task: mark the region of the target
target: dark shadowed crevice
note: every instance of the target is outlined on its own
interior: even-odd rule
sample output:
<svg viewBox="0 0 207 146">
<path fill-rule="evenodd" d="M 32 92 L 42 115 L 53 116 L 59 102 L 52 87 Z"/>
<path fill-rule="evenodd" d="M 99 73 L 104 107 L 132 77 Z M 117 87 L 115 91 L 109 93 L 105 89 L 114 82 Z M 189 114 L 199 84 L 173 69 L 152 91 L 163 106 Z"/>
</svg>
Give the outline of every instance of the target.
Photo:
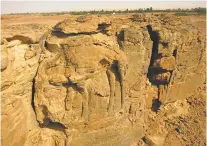
<svg viewBox="0 0 207 146">
<path fill-rule="evenodd" d="M 111 24 L 103 23 L 99 24 L 98 25 L 98 29 L 97 30 L 103 31 L 110 26 L 111 26 Z"/>
<path fill-rule="evenodd" d="M 152 100 L 152 104 L 151 109 L 152 111 L 157 113 L 160 109 L 160 107 L 162 104 L 162 102 L 160 100 L 160 90 L 159 86 L 157 86 L 158 90 L 157 97 L 154 97 Z"/>
<path fill-rule="evenodd" d="M 10 41 L 15 40 L 19 40 L 23 42 L 23 43 L 30 44 L 35 44 L 30 37 L 25 36 L 21 35 L 15 35 L 15 36 L 7 38 L 5 39 L 10 42 Z"/>
<path fill-rule="evenodd" d="M 152 41 L 153 41 L 152 52 L 150 62 L 150 68 L 152 66 L 154 61 L 156 58 L 158 54 L 159 39 L 159 35 L 158 32 L 152 30 L 152 27 L 149 25 L 147 25 L 148 32 Z"/>
<path fill-rule="evenodd" d="M 5 69 L 6 71 L 6 68 L 2 69 L 1 67 L 1 71 L 2 73 Z"/>
<path fill-rule="evenodd" d="M 164 42 L 161 43 L 164 48 L 168 49 L 169 47 L 168 43 Z"/>
<path fill-rule="evenodd" d="M 122 104 L 124 101 L 123 102 L 123 97 L 124 95 L 122 93 L 123 88 L 122 84 L 122 80 L 121 75 L 119 71 L 118 62 L 119 61 L 115 60 L 112 65 L 111 67 L 111 71 L 115 74 L 115 80 L 119 83 L 121 92 L 121 106 Z"/>
<path fill-rule="evenodd" d="M 157 95 L 158 93 L 158 97 L 153 99 L 152 98 L 152 103 L 151 110 L 157 113 L 160 109 L 160 107 L 162 103 L 162 101 L 161 103 L 159 96 L 160 98 L 160 92 L 159 89 Z M 157 87 L 158 89 L 160 88 L 158 87 Z"/>
<path fill-rule="evenodd" d="M 147 25 L 148 32 L 150 36 L 150 38 L 153 42 L 152 51 L 151 55 L 150 64 L 148 69 L 148 73 L 147 76 L 149 80 L 152 84 L 153 85 L 157 86 L 158 90 L 157 97 L 154 97 L 154 99 L 152 99 L 152 103 L 151 110 L 155 112 L 158 112 L 162 103 L 161 104 L 160 97 L 159 85 L 163 85 L 166 84 L 165 82 L 157 80 L 153 80 L 153 76 L 154 76 L 161 73 L 167 72 L 167 70 L 163 70 L 163 69 L 158 67 L 154 67 L 153 65 L 156 59 L 161 58 L 160 54 L 158 54 L 159 40 L 160 40 L 159 33 L 157 31 L 153 31 L 152 27 L 151 25 Z M 168 48 L 168 43 L 162 43 L 163 46 L 167 48 Z M 146 141 L 144 138 L 143 141 Z"/>
<path fill-rule="evenodd" d="M 143 142 L 144 142 L 146 146 L 155 146 L 154 142 L 150 139 L 147 137 L 145 136 L 141 138 Z"/>
<path fill-rule="evenodd" d="M 54 32 L 53 30 L 51 34 L 58 37 L 59 38 L 65 38 L 74 36 L 87 35 L 91 35 L 101 33 L 98 31 L 86 32 L 72 33 L 66 33 L 59 31 L 55 31 L 54 29 Z"/>
<path fill-rule="evenodd" d="M 158 55 L 159 38 L 159 36 L 158 32 L 152 30 L 152 29 L 151 25 L 147 25 L 148 32 L 152 41 L 153 41 L 152 52 L 151 54 L 150 65 L 149 65 L 147 77 L 148 77 L 150 82 L 155 85 L 157 84 L 153 82 L 150 77 L 157 73 L 158 72 L 157 69 L 153 68 L 153 64 Z"/>
<path fill-rule="evenodd" d="M 55 122 L 49 121 L 48 125 L 40 125 L 41 128 L 48 128 L 56 131 L 60 131 L 65 133 L 65 131 L 66 127 L 62 124 L 58 122 Z"/>
<path fill-rule="evenodd" d="M 58 131 L 62 131 L 64 134 L 65 132 L 66 127 L 62 124 L 59 122 L 52 121 L 50 117 L 49 118 L 49 113 L 47 107 L 45 105 L 41 105 L 42 109 L 42 112 L 44 115 L 43 123 L 39 123 L 40 128 L 47 128 L 52 129 Z"/>
<path fill-rule="evenodd" d="M 35 93 L 35 77 L 32 82 L 32 99 L 31 103 L 33 110 L 35 113 L 36 114 L 34 101 Z"/>
<path fill-rule="evenodd" d="M 123 50 L 124 46 L 123 48 L 124 36 L 125 38 L 124 34 L 124 30 L 122 30 L 118 33 L 120 34 L 116 34 L 117 36 L 117 41 L 120 48 L 121 49 Z"/>
<path fill-rule="evenodd" d="M 157 99 L 153 99 L 152 102 L 152 108 L 151 106 L 152 111 L 157 112 L 158 112 L 162 103 L 159 99 L 158 97 Z"/>
<path fill-rule="evenodd" d="M 119 61 L 115 60 L 112 65 L 111 67 L 111 71 L 115 74 L 116 80 L 116 81 L 120 82 L 121 78 L 119 73 L 118 62 Z"/>
<path fill-rule="evenodd" d="M 177 55 L 177 50 L 176 48 L 173 52 L 173 55 L 176 59 Z"/>
</svg>

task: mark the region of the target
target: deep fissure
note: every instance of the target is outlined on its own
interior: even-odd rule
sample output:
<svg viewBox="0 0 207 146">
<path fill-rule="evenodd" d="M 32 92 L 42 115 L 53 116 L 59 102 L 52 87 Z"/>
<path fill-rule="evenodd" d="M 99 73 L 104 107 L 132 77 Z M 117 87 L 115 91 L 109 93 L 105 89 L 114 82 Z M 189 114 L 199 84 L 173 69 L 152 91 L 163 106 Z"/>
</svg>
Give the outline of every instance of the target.
<svg viewBox="0 0 207 146">
<path fill-rule="evenodd" d="M 153 41 L 152 52 L 151 56 L 149 69 L 153 66 L 153 62 L 154 62 L 158 54 L 159 39 L 159 36 L 158 32 L 152 30 L 152 26 L 151 25 L 147 25 L 148 32 L 152 41 Z M 148 72 L 150 72 L 149 70 Z"/>
<path fill-rule="evenodd" d="M 160 99 L 161 97 L 161 92 L 164 92 L 164 97 L 166 101 L 168 97 L 169 83 L 170 85 L 173 79 L 173 70 L 164 68 L 159 65 L 159 62 L 161 62 L 161 59 L 164 57 L 162 53 L 159 53 L 159 44 L 160 44 L 166 49 L 169 51 L 169 46 L 168 42 L 160 42 L 160 37 L 158 32 L 153 30 L 151 25 L 147 25 L 148 32 L 152 41 L 153 41 L 152 51 L 150 63 L 147 76 L 152 85 L 157 86 L 158 91 L 157 96 L 156 98 L 152 100 L 152 107 L 151 109 L 156 112 L 158 111 L 162 103 Z M 172 56 L 177 60 L 177 48 L 172 52 Z M 163 88 L 161 91 L 161 87 Z M 164 59 L 163 61 L 165 61 Z"/>
<path fill-rule="evenodd" d="M 31 103 L 33 110 L 36 116 L 35 106 L 34 102 L 35 90 L 35 77 L 32 81 L 32 99 Z"/>
<path fill-rule="evenodd" d="M 159 33 L 155 31 L 154 32 L 151 25 L 147 25 L 147 29 L 150 36 L 150 38 L 153 42 L 152 51 L 150 61 L 150 65 L 149 65 L 147 77 L 152 84 L 153 85 L 157 86 L 157 87 L 159 90 L 159 84 L 164 84 L 156 81 L 153 81 L 151 78 L 152 76 L 161 72 L 165 72 L 166 71 L 158 68 L 154 68 L 153 65 L 155 60 L 157 59 L 158 55 L 159 39 Z M 159 91 L 158 91 L 157 96 L 155 99 L 152 99 L 152 108 L 151 106 L 152 111 L 157 112 L 159 109 L 162 103 L 161 104 L 160 98 Z M 167 43 L 166 45 L 168 45 Z"/>
</svg>

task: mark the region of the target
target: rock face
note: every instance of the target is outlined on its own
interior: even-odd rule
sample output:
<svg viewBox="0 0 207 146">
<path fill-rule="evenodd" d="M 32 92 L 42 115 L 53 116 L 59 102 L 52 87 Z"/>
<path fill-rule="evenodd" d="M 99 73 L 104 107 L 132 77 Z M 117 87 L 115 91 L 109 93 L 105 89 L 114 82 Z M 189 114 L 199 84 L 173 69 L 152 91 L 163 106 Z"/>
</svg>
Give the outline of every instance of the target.
<svg viewBox="0 0 207 146">
<path fill-rule="evenodd" d="M 74 28 L 67 20 L 55 27 L 43 42 L 45 47 L 43 47 L 44 55 L 43 61 L 40 63 L 35 81 L 35 95 L 34 100 L 37 119 L 40 124 L 47 127 L 53 124 L 59 124 L 65 132 L 68 138 L 66 139 L 67 145 L 76 145 L 80 141 L 84 142 L 79 145 L 127 145 L 131 143 L 135 137 L 141 137 L 143 134 L 143 128 L 144 122 L 143 120 L 144 106 L 140 104 L 145 100 L 137 95 L 143 86 L 136 87 L 138 83 L 142 78 L 146 80 L 146 77 L 143 75 L 133 81 L 132 75 L 137 76 L 147 71 L 150 59 L 151 46 L 148 45 L 152 42 L 147 31 L 142 33 L 138 30 L 132 30 L 131 29 L 122 30 L 125 35 L 123 38 L 123 49 L 119 45 L 116 36 L 107 34 L 105 28 L 99 29 L 100 25 L 108 24 L 107 31 L 110 31 L 108 22 L 104 22 L 95 25 L 91 24 L 91 18 L 84 18 L 84 21 L 79 22 L 82 18 L 79 17 Z M 133 58 L 141 58 L 140 62 L 134 62 Z M 92 26 L 88 30 L 84 29 L 86 24 Z M 150 43 L 146 46 L 142 45 L 144 40 Z M 130 39 L 134 39 L 133 44 L 127 44 Z M 148 63 L 142 63 L 148 59 Z M 56 28 L 61 26 L 61 30 Z M 131 59 L 131 64 L 127 62 Z M 128 98 L 129 91 L 131 97 Z M 94 17 L 93 20 L 98 18 Z M 133 68 L 137 68 L 135 71 Z M 115 137 L 111 135 L 116 135 Z"/>
<path fill-rule="evenodd" d="M 2 145 L 9 145 L 13 146 L 18 145 L 23 145 L 27 138 L 27 136 L 30 130 L 38 127 L 37 122 L 35 119 L 35 115 L 31 105 L 32 98 L 32 91 L 33 79 L 36 74 L 38 66 L 38 61 L 40 57 L 41 50 L 38 44 L 26 44 L 22 41 L 16 39 L 8 41 L 4 40 L 4 42 L 1 46 L 2 50 L 1 79 L 1 94 L 2 116 Z M 30 52 L 30 57 L 26 57 L 24 56 Z M 17 136 L 19 138 L 13 138 Z"/>
<path fill-rule="evenodd" d="M 167 114 L 166 119 L 173 120 L 181 115 L 185 116 L 188 115 L 188 109 L 192 110 L 189 101 L 183 100 L 199 91 L 203 91 L 203 85 L 205 82 L 205 37 L 199 29 L 185 30 L 188 23 L 175 17 L 166 15 L 137 14 L 129 17 L 123 18 L 108 16 L 103 16 L 89 15 L 77 17 L 75 20 L 71 19 L 67 19 L 57 24 L 49 31 L 47 31 L 38 41 L 29 34 L 14 35 L 5 37 L 2 41 L 1 73 L 2 81 L 1 89 L 2 93 L 2 146 L 11 146 L 74 146 L 78 145 L 83 146 L 128 146 L 143 143 L 150 145 L 157 145 L 162 146 L 165 142 L 170 144 L 166 128 L 161 127 L 162 132 L 158 133 L 149 130 L 154 128 L 150 123 L 155 113 L 148 112 L 150 110 L 158 112 L 158 117 L 162 117 Z"/>
</svg>

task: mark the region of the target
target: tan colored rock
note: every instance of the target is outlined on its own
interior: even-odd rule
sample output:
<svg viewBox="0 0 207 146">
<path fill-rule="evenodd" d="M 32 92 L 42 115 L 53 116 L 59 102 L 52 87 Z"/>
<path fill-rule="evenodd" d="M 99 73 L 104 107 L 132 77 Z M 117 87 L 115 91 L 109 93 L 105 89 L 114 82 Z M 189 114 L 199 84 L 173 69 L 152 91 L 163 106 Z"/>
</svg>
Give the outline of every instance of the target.
<svg viewBox="0 0 207 146">
<path fill-rule="evenodd" d="M 155 60 L 154 65 L 153 66 L 158 68 L 162 68 L 160 69 L 171 71 L 175 69 L 176 62 L 175 61 L 175 57 L 173 56 L 169 57 L 163 57 L 160 59 Z"/>
<path fill-rule="evenodd" d="M 38 43 L 40 39 L 44 33 L 45 32 L 49 29 L 51 24 L 38 24 L 38 21 L 34 22 L 36 23 L 30 23 L 29 21 L 29 25 L 26 21 L 24 17 L 24 22 L 22 23 L 13 23 L 10 25 L 2 25 L 2 29 L 3 29 L 2 33 L 2 37 L 6 40 L 10 41 L 15 40 L 20 40 L 24 42 L 25 43 L 33 43 L 38 44 Z M 33 16 L 29 17 L 32 18 Z"/>
<path fill-rule="evenodd" d="M 171 74 L 170 72 L 165 72 L 167 73 L 160 73 L 153 76 L 152 75 L 152 80 L 161 84 L 163 84 L 161 83 L 165 84 L 169 83 Z"/>
<path fill-rule="evenodd" d="M 172 33 L 168 30 L 164 28 L 160 30 L 159 33 L 159 37 L 161 42 L 169 42 L 172 38 Z"/>
<path fill-rule="evenodd" d="M 86 16 L 81 16 L 76 19 L 76 21 L 73 21 L 69 19 L 67 19 L 57 24 L 54 28 L 56 31 L 60 31 L 67 34 L 74 33 L 91 33 L 96 32 L 98 31 L 107 29 L 111 24 L 110 20 L 105 16 L 99 17 L 100 16 L 90 15 L 84 15 Z"/>
<path fill-rule="evenodd" d="M 162 146 L 164 143 L 165 137 L 158 135 L 147 135 L 143 138 L 145 139 L 145 143 L 150 146 Z"/>
<path fill-rule="evenodd" d="M 150 17 L 148 15 L 144 14 L 136 14 L 132 15 L 132 16 L 131 20 L 135 22 L 150 22 Z"/>
<path fill-rule="evenodd" d="M 72 145 L 76 145 L 78 141 L 83 141 L 83 145 L 98 145 L 113 144 L 114 137 L 109 136 L 116 134 L 118 139 L 115 143 L 122 145 L 127 145 L 133 142 L 134 137 L 141 137 L 144 131 L 143 127 L 144 121 L 144 105 L 142 105 L 144 98 L 142 99 L 138 96 L 144 96 L 144 92 L 139 94 L 139 93 L 145 86 L 146 75 L 136 79 L 137 75 L 147 72 L 148 64 L 144 63 L 146 60 L 150 61 L 151 41 L 147 32 L 143 32 L 139 30 L 128 29 L 124 30 L 125 35 L 123 45 L 124 48 L 120 48 L 116 36 L 107 34 L 97 31 L 97 26 L 101 27 L 96 22 L 96 27 L 82 30 L 85 26 L 95 22 L 94 19 L 101 19 L 97 22 L 105 21 L 105 17 L 93 17 L 94 21 L 89 17 L 79 17 L 75 23 L 78 23 L 76 27 L 77 32 L 68 29 L 73 28 L 73 24 L 67 20 L 59 24 L 54 28 L 60 32 L 54 32 L 47 36 L 45 54 L 46 58 L 41 62 L 39 68 L 35 81 L 35 109 L 38 122 L 43 125 L 47 126 L 53 123 L 58 123 L 69 129 L 67 131 L 76 130 L 73 132 L 69 132 L 71 136 L 67 141 Z M 99 135 L 109 140 L 105 142 L 101 139 L 96 141 L 89 140 L 92 135 L 91 131 L 96 129 L 97 138 L 99 139 Z M 130 123 L 134 123 L 134 130 L 126 132 L 126 137 L 121 136 L 119 132 L 125 132 L 130 127 Z M 129 92 L 132 99 L 126 99 L 128 92 L 131 87 L 135 88 Z M 142 80 L 143 87 L 138 85 L 138 80 Z M 100 127 L 107 129 L 108 132 L 103 132 Z M 141 58 L 141 61 L 135 63 L 136 58 Z M 128 60 L 130 60 L 132 66 L 128 66 Z M 144 41 L 148 41 L 150 44 L 143 44 Z M 120 127 L 120 131 L 116 131 L 116 127 Z M 75 133 L 79 133 L 81 136 L 75 136 Z M 124 137 L 125 143 L 121 142 Z M 131 112 L 128 113 L 129 108 L 131 108 Z M 115 125 L 115 121 L 120 121 Z M 88 123 L 85 127 L 83 123 Z M 108 24 L 108 22 L 99 24 Z M 80 33 L 75 36 L 74 33 Z M 135 100 L 132 98 L 139 97 Z M 133 42 L 133 45 L 128 45 Z"/>
<path fill-rule="evenodd" d="M 2 50 L 1 86 L 2 108 L 2 146 L 46 146 L 74 146 L 78 145 L 87 146 L 98 145 L 102 146 L 111 145 L 115 146 L 142 145 L 186 145 L 205 144 L 205 127 L 205 87 L 205 28 L 200 28 L 204 23 L 201 16 L 193 21 L 187 17 L 178 17 L 171 14 L 145 14 L 127 15 L 122 14 L 118 15 L 104 15 L 68 16 L 66 20 L 60 22 L 50 31 L 41 36 L 48 29 L 42 24 L 26 24 L 4 25 L 1 42 Z M 152 107 L 156 105 L 156 110 Z"/>
<path fill-rule="evenodd" d="M 24 146 L 45 146 L 43 145 L 52 146 L 65 146 L 66 144 L 65 138 L 66 140 L 66 138 L 64 134 L 60 131 L 56 131 L 51 129 L 45 128 L 37 128 L 33 130 L 29 133 L 28 138 Z"/>
<path fill-rule="evenodd" d="M 27 50 L 25 53 L 24 57 L 26 60 L 31 59 L 34 55 L 35 57 L 35 51 Z"/>
<path fill-rule="evenodd" d="M 6 51 L 2 51 L 1 54 L 1 70 L 5 70 L 7 68 L 8 64 L 8 55 Z"/>
<path fill-rule="evenodd" d="M 7 40 L 10 41 L 15 40 L 19 40 L 24 43 L 28 43 L 28 44 L 36 42 L 36 40 L 34 39 L 36 39 L 34 34 L 28 33 L 24 33 L 26 34 L 20 34 L 22 35 L 17 34 L 11 37 L 8 37 Z"/>
<path fill-rule="evenodd" d="M 36 73 L 38 65 L 38 61 L 40 56 L 40 47 L 36 51 L 36 55 L 32 58 L 26 61 L 24 57 L 25 51 L 30 47 L 26 44 L 22 44 L 17 40 L 12 41 L 7 44 L 3 44 L 2 47 L 5 51 L 2 53 L 3 65 L 1 72 L 1 93 L 2 117 L 1 121 L 2 127 L 1 131 L 2 135 L 2 145 L 5 146 L 9 145 L 11 146 L 24 145 L 28 134 L 30 130 L 37 127 L 37 123 L 35 119 L 35 114 L 33 110 L 31 105 L 32 101 L 32 81 Z"/>
</svg>

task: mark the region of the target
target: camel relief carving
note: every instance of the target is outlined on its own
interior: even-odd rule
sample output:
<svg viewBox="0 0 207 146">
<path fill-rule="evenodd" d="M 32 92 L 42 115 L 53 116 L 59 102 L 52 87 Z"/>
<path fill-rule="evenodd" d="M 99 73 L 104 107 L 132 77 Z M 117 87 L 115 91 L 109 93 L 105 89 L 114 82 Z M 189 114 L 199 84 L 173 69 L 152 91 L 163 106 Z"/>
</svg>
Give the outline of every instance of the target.
<svg viewBox="0 0 207 146">
<path fill-rule="evenodd" d="M 99 32 L 94 34 L 88 35 L 87 34 L 73 35 L 68 36 L 63 39 L 60 37 L 55 36 L 56 40 L 53 42 L 52 40 L 54 36 L 52 31 L 51 33 L 47 32 L 41 40 L 40 45 L 42 49 L 43 55 L 45 58 L 40 64 L 35 82 L 36 82 L 36 97 L 35 104 L 37 116 L 38 121 L 43 124 L 47 124 L 48 120 L 56 122 L 55 118 L 52 118 L 50 111 L 46 107 L 50 105 L 45 105 L 45 100 L 44 93 L 45 87 L 50 88 L 51 85 L 57 87 L 64 87 L 66 91 L 65 95 L 65 100 L 64 102 L 68 101 L 67 106 L 63 112 L 72 108 L 72 101 L 75 97 L 70 88 L 78 92 L 82 97 L 82 110 L 81 117 L 86 121 L 88 121 L 89 115 L 89 99 L 90 93 L 93 87 L 91 87 L 93 83 L 93 78 L 103 73 L 107 75 L 108 81 L 108 85 L 110 89 L 110 93 L 107 110 L 109 115 L 114 113 L 114 97 L 116 93 L 116 80 L 118 79 L 120 86 L 120 92 L 121 110 L 124 106 L 125 96 L 125 76 L 127 69 L 127 61 L 125 53 L 120 49 L 118 44 L 115 40 L 117 39 L 114 37 L 114 41 L 101 39 L 106 38 L 106 34 Z M 57 71 L 47 73 L 49 68 L 54 68 L 62 67 L 64 71 L 60 73 L 56 72 Z M 89 41 L 85 45 L 84 43 L 80 43 L 75 44 L 74 41 Z M 61 120 L 57 121 L 61 123 Z"/>
</svg>

